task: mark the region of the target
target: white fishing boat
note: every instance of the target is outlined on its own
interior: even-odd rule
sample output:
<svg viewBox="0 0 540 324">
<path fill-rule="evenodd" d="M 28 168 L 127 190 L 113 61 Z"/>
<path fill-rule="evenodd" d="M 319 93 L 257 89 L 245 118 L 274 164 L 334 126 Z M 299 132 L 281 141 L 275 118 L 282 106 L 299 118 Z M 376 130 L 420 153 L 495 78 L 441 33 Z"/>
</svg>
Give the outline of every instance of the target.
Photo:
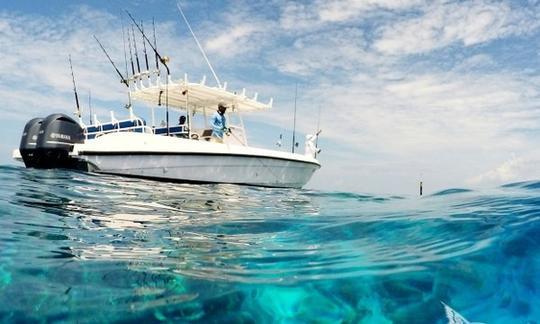
<svg viewBox="0 0 540 324">
<path fill-rule="evenodd" d="M 152 107 L 158 105 L 160 95 L 168 87 L 169 96 L 168 100 L 169 108 L 180 111 L 189 117 L 185 126 L 168 127 L 169 136 L 167 136 L 167 127 L 149 127 L 142 121 L 133 125 L 131 131 L 124 131 L 120 128 L 103 134 L 93 128 L 87 128 L 95 132 L 86 132 L 85 142 L 74 145 L 71 156 L 85 162 L 92 171 L 130 176 L 204 183 L 230 183 L 277 187 L 301 187 L 307 183 L 313 174 L 321 166 L 315 157 L 316 151 L 312 140 L 307 140 L 305 154 L 296 154 L 280 151 L 249 147 L 241 113 L 269 110 L 271 103 L 263 104 L 242 94 L 236 94 L 223 88 L 210 87 L 202 83 L 189 83 L 186 78 L 180 81 L 169 81 L 168 85 L 161 83 L 158 78 L 154 84 L 143 85 L 141 81 L 131 92 L 132 98 L 147 103 Z M 224 137 L 224 144 L 211 141 L 212 130 L 208 121 L 220 102 L 230 107 L 226 117 L 229 121 L 230 134 Z"/>
<path fill-rule="evenodd" d="M 111 111 L 111 122 L 102 123 L 93 115 L 91 125 L 85 125 L 80 116 L 78 121 L 63 114 L 53 114 L 44 119 L 36 118 L 29 121 L 25 127 L 19 149 L 13 156 L 22 159 L 27 167 L 42 168 L 70 168 L 102 173 L 161 180 L 195 183 L 226 183 L 273 187 L 301 188 L 321 166 L 316 157 L 319 150 L 315 145 L 317 135 L 307 135 L 303 154 L 293 153 L 278 150 L 249 147 L 242 116 L 245 113 L 265 112 L 272 107 L 272 99 L 267 103 L 259 102 L 257 93 L 248 98 L 245 89 L 237 92 L 227 90 L 227 83 L 214 86 L 206 85 L 205 77 L 199 82 L 189 82 L 187 74 L 180 80 L 172 80 L 167 66 L 168 58 L 162 58 L 153 47 L 156 55 L 156 69 L 134 73 L 126 78 L 117 70 L 128 89 L 130 99 L 128 106 L 129 118 L 119 121 Z M 221 143 L 212 140 L 212 125 L 208 122 L 220 103 L 228 107 L 226 114 L 228 132 Z M 146 105 L 151 109 L 151 124 L 135 115 L 130 100 Z M 167 125 L 156 126 L 154 109 L 166 109 Z M 171 112 L 187 116 L 185 124 L 171 126 L 168 119 Z M 166 76 L 159 71 L 158 62 L 163 63 L 167 69 Z"/>
</svg>

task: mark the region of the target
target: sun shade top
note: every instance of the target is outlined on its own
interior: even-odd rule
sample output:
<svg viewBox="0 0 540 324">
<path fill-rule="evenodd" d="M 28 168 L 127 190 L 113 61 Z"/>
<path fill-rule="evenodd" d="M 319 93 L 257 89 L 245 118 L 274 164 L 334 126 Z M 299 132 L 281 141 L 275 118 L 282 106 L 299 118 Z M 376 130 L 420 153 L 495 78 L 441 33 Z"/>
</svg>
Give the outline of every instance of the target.
<svg viewBox="0 0 540 324">
<path fill-rule="evenodd" d="M 228 91 L 225 84 L 222 88 L 208 86 L 204 84 L 204 80 L 200 83 L 193 83 L 183 80 L 171 81 L 170 78 L 168 84 L 158 79 L 155 83 L 145 86 L 141 81 L 131 86 L 130 94 L 133 99 L 141 101 L 151 106 L 160 106 L 164 107 L 168 104 L 169 108 L 184 110 L 188 108 L 192 111 L 202 111 L 209 108 L 214 110 L 219 103 L 223 103 L 230 109 L 234 111 L 247 112 L 264 111 L 272 107 L 272 99 L 267 103 L 262 103 L 257 100 L 257 93 L 251 98 L 246 96 L 244 88 L 241 93 Z"/>
</svg>

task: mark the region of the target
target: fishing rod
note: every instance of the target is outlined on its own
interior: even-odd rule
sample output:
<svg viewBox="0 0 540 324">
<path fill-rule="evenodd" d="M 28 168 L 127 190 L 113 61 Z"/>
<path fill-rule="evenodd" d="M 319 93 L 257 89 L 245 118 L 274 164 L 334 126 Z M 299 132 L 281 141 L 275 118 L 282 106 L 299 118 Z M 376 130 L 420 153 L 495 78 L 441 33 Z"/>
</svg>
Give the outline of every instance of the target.
<svg viewBox="0 0 540 324">
<path fill-rule="evenodd" d="M 138 52 L 136 44 L 136 39 L 135 37 L 133 25 L 132 26 L 132 33 L 134 49 L 138 73 L 140 74 L 141 70 L 140 69 L 140 65 L 138 56 Z"/>
<path fill-rule="evenodd" d="M 157 57 L 159 62 L 165 67 L 167 71 L 167 75 L 170 75 L 170 70 L 167 64 L 169 62 L 169 58 L 166 56 L 161 56 L 157 50 L 157 49 L 148 38 L 144 32 L 142 30 L 133 17 L 129 12 L 129 11 L 125 10 L 128 15 L 141 33 L 143 37 L 152 49 Z"/>
<path fill-rule="evenodd" d="M 134 64 L 133 59 L 132 50 L 131 41 L 131 37 L 129 31 L 129 30 L 127 31 L 128 43 L 130 58 L 130 63 L 132 72 L 132 76 L 136 75 L 135 74 Z"/>
<path fill-rule="evenodd" d="M 124 52 L 125 66 L 125 71 L 127 79 L 129 79 L 128 65 L 127 58 L 126 46 L 125 33 L 123 18 L 121 20 L 122 30 L 123 48 Z"/>
<path fill-rule="evenodd" d="M 128 15 L 138 29 L 141 33 L 144 39 L 149 45 L 151 47 L 155 54 L 166 69 L 167 73 L 166 82 L 165 96 L 166 114 L 167 132 L 167 136 L 170 136 L 169 119 L 168 93 L 169 80 L 170 76 L 170 70 L 167 64 L 170 59 L 166 56 L 161 56 L 158 52 L 156 48 L 150 41 L 144 32 L 133 17 L 129 12 L 130 11 L 125 10 Z"/>
<path fill-rule="evenodd" d="M 102 50 L 105 54 L 109 61 L 112 65 L 117 73 L 119 75 L 121 79 L 121 83 L 125 84 L 127 88 L 128 87 L 129 89 L 129 86 L 128 81 L 127 81 L 119 70 L 101 43 L 95 35 L 93 35 L 94 38 L 100 46 Z"/>
<path fill-rule="evenodd" d="M 205 52 L 197 38 L 194 33 L 185 15 L 184 14 L 182 9 L 178 1 L 177 2 L 177 7 L 182 17 L 193 37 L 196 43 L 211 71 L 220 89 L 222 86 L 219 79 L 212 66 Z"/>
<path fill-rule="evenodd" d="M 153 30 L 153 34 L 154 48 L 157 50 L 156 31 L 155 22 L 154 16 L 152 19 Z M 159 77 L 160 72 L 159 67 L 157 51 L 156 51 L 155 56 L 154 54 L 155 60 L 156 70 Z"/>
<path fill-rule="evenodd" d="M 145 42 L 143 37 L 143 50 L 145 58 L 146 70 L 147 71 L 149 71 L 149 65 L 147 53 Z M 144 30 L 143 21 L 141 21 L 141 28 L 144 34 Z M 149 78 L 149 75 L 148 76 Z"/>
<path fill-rule="evenodd" d="M 76 102 L 77 112 L 76 112 L 79 119 L 81 119 L 81 111 L 79 103 L 78 95 L 76 87 L 73 69 L 72 64 L 71 55 L 68 56 L 69 60 L 71 73 L 72 76 L 73 88 Z"/>
<path fill-rule="evenodd" d="M 122 30 L 123 46 L 124 54 L 125 68 L 126 76 L 126 80 L 130 81 L 129 80 L 129 76 L 127 58 L 126 45 L 125 38 L 124 21 L 123 17 L 121 18 Z M 128 102 L 127 107 L 131 108 L 132 104 L 131 99 L 131 94 L 129 90 L 129 84 L 128 86 L 128 93 L 127 91 L 128 98 Z M 131 45 L 129 41 L 130 52 L 130 56 L 132 71 L 132 77 L 135 75 L 134 70 L 133 62 L 131 54 Z M 128 42 L 129 40 L 129 30 L 128 32 Z"/>
</svg>

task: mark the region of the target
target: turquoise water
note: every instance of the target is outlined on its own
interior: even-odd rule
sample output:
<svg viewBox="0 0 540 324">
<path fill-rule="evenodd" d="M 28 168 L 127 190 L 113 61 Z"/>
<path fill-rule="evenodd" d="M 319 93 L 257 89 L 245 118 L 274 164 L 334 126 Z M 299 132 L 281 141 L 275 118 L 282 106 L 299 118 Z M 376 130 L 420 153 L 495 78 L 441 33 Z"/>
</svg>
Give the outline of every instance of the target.
<svg viewBox="0 0 540 324">
<path fill-rule="evenodd" d="M 421 198 L 361 195 L 352 193 L 246 187 L 230 185 L 187 185 L 155 182 L 58 170 L 45 171 L 3 166 L 0 171 L 0 322 L 146 322 L 263 323 L 267 322 L 370 323 L 447 323 L 442 301 L 471 321 L 490 323 L 534 323 L 540 320 L 540 181 L 512 184 L 487 191 L 452 189 Z"/>
</svg>

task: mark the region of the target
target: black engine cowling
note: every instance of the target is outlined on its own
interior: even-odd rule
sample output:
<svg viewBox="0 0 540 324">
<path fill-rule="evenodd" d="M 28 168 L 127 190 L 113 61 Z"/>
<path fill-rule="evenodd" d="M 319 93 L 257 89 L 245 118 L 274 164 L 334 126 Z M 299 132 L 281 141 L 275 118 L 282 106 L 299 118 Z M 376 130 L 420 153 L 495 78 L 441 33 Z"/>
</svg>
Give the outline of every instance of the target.
<svg viewBox="0 0 540 324">
<path fill-rule="evenodd" d="M 26 167 L 43 168 L 77 168 L 78 161 L 70 157 L 69 154 L 72 150 L 75 143 L 82 143 L 84 139 L 83 128 L 75 120 L 64 114 L 53 114 L 41 120 L 37 118 L 32 120 L 27 123 L 21 139 L 20 152 Z M 35 135 L 35 131 L 38 127 L 37 136 L 33 149 L 30 141 Z"/>
<path fill-rule="evenodd" d="M 35 118 L 27 122 L 24 129 L 20 142 L 19 151 L 21 155 L 26 166 L 29 167 L 35 165 L 35 154 L 36 149 L 38 134 L 42 123 L 44 118 Z"/>
</svg>

